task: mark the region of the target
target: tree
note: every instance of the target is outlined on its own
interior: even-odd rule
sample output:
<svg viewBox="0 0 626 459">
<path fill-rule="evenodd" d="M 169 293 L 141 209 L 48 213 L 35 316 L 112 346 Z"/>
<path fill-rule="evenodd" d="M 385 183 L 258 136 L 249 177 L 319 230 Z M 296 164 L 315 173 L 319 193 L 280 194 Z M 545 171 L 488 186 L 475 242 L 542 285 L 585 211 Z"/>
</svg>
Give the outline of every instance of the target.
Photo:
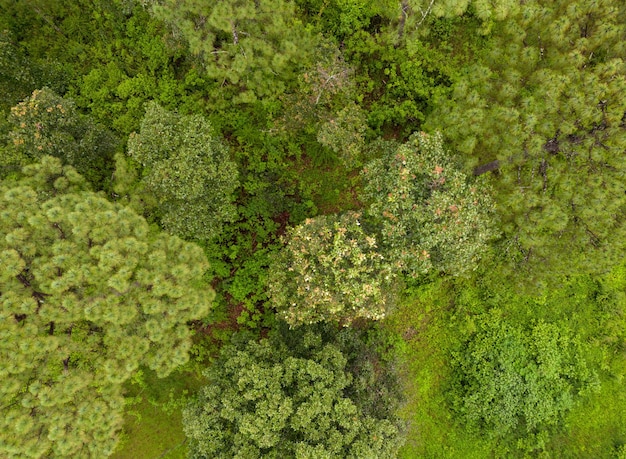
<svg viewBox="0 0 626 459">
<path fill-rule="evenodd" d="M 140 191 L 148 204 L 147 211 L 155 211 L 166 231 L 186 238 L 207 240 L 220 233 L 222 223 L 235 219 L 236 209 L 232 203 L 233 194 L 238 185 L 237 176 L 237 166 L 230 160 L 228 149 L 217 137 L 208 121 L 197 115 L 184 116 L 165 110 L 155 103 L 149 103 L 139 133 L 132 133 L 128 143 L 128 155 L 143 166 Z M 128 185 L 119 180 L 115 190 L 122 194 L 130 191 Z"/>
<path fill-rule="evenodd" d="M 360 161 L 365 144 L 364 136 L 367 126 L 365 112 L 358 107 L 355 103 L 350 103 L 341 109 L 336 115 L 320 126 L 317 136 L 317 141 L 335 152 L 346 167 L 351 168 L 359 167 L 361 163 Z"/>
<path fill-rule="evenodd" d="M 192 336 L 186 322 L 206 316 L 215 294 L 201 279 L 208 265 L 200 248 L 172 236 L 152 233 L 146 221 L 129 209 L 109 202 L 101 196 L 88 190 L 85 180 L 71 167 L 62 165 L 56 157 L 44 156 L 41 162 L 25 167 L 21 179 L 0 181 L 0 377 L 3 382 L 0 388 L 0 454 L 4 457 L 104 457 L 113 451 L 122 422 L 123 405 L 122 385 L 140 365 L 147 365 L 163 377 L 187 360 Z"/>
<path fill-rule="evenodd" d="M 206 75 L 221 84 L 223 91 L 227 90 L 223 85 L 230 85 L 235 89 L 234 100 L 240 102 L 252 102 L 258 97 L 267 97 L 282 93 L 287 82 L 296 75 L 299 67 L 306 62 L 309 48 L 313 38 L 297 18 L 294 2 L 290 0 L 243 0 L 231 1 L 221 0 L 208 5 L 192 1 L 150 0 L 151 10 L 157 17 L 170 24 L 189 44 L 190 50 L 201 57 Z"/>
<path fill-rule="evenodd" d="M 493 228 L 494 205 L 484 182 L 470 180 L 455 163 L 453 157 L 443 149 L 441 134 L 430 135 L 422 132 L 413 135 L 405 144 L 395 147 L 387 142 L 380 157 L 367 164 L 363 171 L 364 190 L 363 199 L 370 204 L 366 215 L 380 227 L 382 254 L 398 269 L 414 277 L 435 269 L 454 274 L 461 274 L 476 267 L 477 262 L 486 252 L 488 243 L 496 234 Z"/>
<path fill-rule="evenodd" d="M 492 2 L 481 0 L 401 0 L 402 13 L 398 35 L 401 39 L 404 31 L 428 29 L 431 17 L 445 17 L 449 18 L 466 14 L 468 10 L 483 22 L 481 33 L 488 33 L 493 24 L 497 20 L 503 20 L 511 13 L 516 11 L 521 7 L 513 0 L 501 0 L 497 2 Z"/>
<path fill-rule="evenodd" d="M 50 155 L 61 159 L 64 164 L 72 165 L 82 175 L 96 186 L 103 187 L 105 179 L 110 178 L 113 153 L 117 146 L 117 139 L 107 130 L 88 117 L 80 114 L 71 100 L 60 97 L 48 88 L 33 91 L 31 96 L 11 109 L 9 120 L 10 129 L 3 166 L 21 166 L 37 161 L 45 155 Z"/>
<path fill-rule="evenodd" d="M 498 169 L 492 178 L 497 192 L 498 208 L 508 242 L 501 252 L 506 252 L 517 277 L 521 269 L 534 276 L 566 273 L 575 271 L 604 272 L 624 257 L 626 234 L 626 198 L 623 185 L 625 167 L 623 151 L 626 146 L 626 132 L 624 126 L 626 78 L 624 72 L 626 49 L 623 38 L 626 28 L 626 8 L 622 3 L 605 0 L 591 3 L 580 1 L 563 1 L 545 2 L 533 0 L 511 13 L 506 20 L 495 23 L 488 46 L 463 70 L 448 100 L 442 100 L 427 124 L 442 130 L 454 148 L 479 167 L 477 173 Z"/>
<path fill-rule="evenodd" d="M 565 413 L 573 407 L 579 397 L 593 389 L 597 383 L 597 377 L 587 366 L 582 357 L 582 346 L 568 328 L 560 324 L 538 321 L 529 327 L 516 326 L 506 322 L 500 311 L 493 311 L 474 318 L 475 329 L 464 342 L 461 349 L 454 355 L 454 372 L 451 393 L 454 408 L 470 428 L 478 430 L 492 436 L 503 438 L 511 435 L 520 438 L 541 434 L 527 444 L 532 448 L 540 447 L 541 438 L 547 431 L 559 425 Z"/>
<path fill-rule="evenodd" d="M 367 114 L 354 101 L 358 96 L 354 79 L 355 70 L 345 62 L 343 54 L 335 42 L 328 40 L 320 40 L 312 53 L 313 64 L 304 69 L 299 77 L 297 88 L 281 96 L 282 114 L 274 120 L 277 129 L 293 142 L 294 132 L 298 132 L 298 138 L 304 142 L 302 149 L 310 155 L 311 144 L 315 137 L 315 142 L 333 151 L 347 169 L 361 168 L 361 154 L 365 144 L 365 134 L 367 130 Z"/>
<path fill-rule="evenodd" d="M 344 354 L 338 340 L 328 340 L 328 334 L 315 330 L 288 330 L 283 327 L 266 339 L 249 341 L 237 346 L 229 345 L 223 348 L 219 358 L 204 374 L 209 378 L 209 383 L 183 413 L 185 433 L 190 440 L 190 450 L 192 458 L 288 458 L 394 458 L 402 443 L 401 426 L 393 414 L 397 399 L 392 391 L 386 391 L 382 378 L 390 369 L 381 364 L 379 373 L 370 372 L 366 378 L 354 373 L 355 367 L 349 354 Z M 376 401 L 378 391 L 386 396 L 385 410 Z M 364 390 L 358 388 L 357 380 L 369 380 Z M 351 330 L 345 329 L 341 333 L 348 334 Z"/>
<path fill-rule="evenodd" d="M 0 96 L 0 108 L 7 109 L 28 95 L 36 85 L 30 68 L 30 64 L 20 51 L 9 32 L 5 30 L 0 30 L 0 82 L 4 88 Z"/>
<path fill-rule="evenodd" d="M 310 324 L 322 321 L 333 321 L 348 325 L 356 318 L 379 319 L 383 318 L 393 299 L 392 290 L 393 271 L 379 252 L 376 237 L 368 234 L 361 225 L 361 214 L 353 212 L 348 212 L 338 216 L 321 216 L 308 220 L 287 232 L 285 246 L 272 265 L 269 277 L 269 295 L 280 316 L 291 325 Z"/>
</svg>

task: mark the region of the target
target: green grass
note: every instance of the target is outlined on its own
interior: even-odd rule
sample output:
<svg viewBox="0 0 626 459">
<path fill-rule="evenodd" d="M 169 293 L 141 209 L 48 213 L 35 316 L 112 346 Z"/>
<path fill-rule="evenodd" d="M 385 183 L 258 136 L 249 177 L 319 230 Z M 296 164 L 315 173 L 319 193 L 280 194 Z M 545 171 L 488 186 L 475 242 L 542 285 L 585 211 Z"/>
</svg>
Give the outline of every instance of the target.
<svg viewBox="0 0 626 459">
<path fill-rule="evenodd" d="M 626 393 L 623 379 L 603 379 L 600 391 L 586 399 L 570 412 L 566 420 L 567 429 L 566 433 L 554 437 L 548 448 L 553 451 L 561 451 L 560 458 L 624 458 L 617 452 L 626 445 Z"/>
<path fill-rule="evenodd" d="M 127 397 L 136 400 L 128 406 L 121 440 L 116 451 L 111 457 L 115 459 L 181 459 L 187 457 L 187 449 L 182 424 L 182 408 L 185 404 L 185 400 L 199 389 L 204 382 L 195 372 L 185 371 L 178 371 L 166 378 L 160 379 L 152 372 L 148 370 L 142 370 L 142 377 L 136 378 L 136 382 L 128 387 Z"/>
<path fill-rule="evenodd" d="M 621 305 L 612 302 L 611 295 L 600 295 L 598 286 L 582 278 L 574 279 L 560 289 L 535 297 L 516 293 L 508 287 L 479 276 L 469 281 L 437 279 L 432 283 L 410 290 L 410 294 L 384 322 L 384 326 L 399 337 L 396 347 L 402 381 L 407 401 L 399 414 L 408 424 L 407 440 L 399 455 L 403 459 L 434 458 L 467 459 L 530 457 L 580 459 L 626 458 L 626 393 L 624 389 L 626 362 L 622 334 L 624 320 Z M 492 307 L 500 307 L 512 323 L 531 323 L 535 319 L 566 324 L 587 344 L 584 357 L 599 375 L 600 387 L 598 391 L 582 395 L 573 409 L 566 414 L 561 425 L 547 440 L 543 451 L 524 456 L 512 438 L 492 439 L 467 430 L 449 407 L 446 395 L 451 374 L 451 354 L 465 334 L 471 330 L 474 316 Z"/>
<path fill-rule="evenodd" d="M 122 440 L 116 451 L 111 457 L 115 459 L 154 459 L 158 458 L 181 459 L 187 457 L 187 450 L 185 442 L 185 436 L 182 429 L 182 423 L 180 411 L 169 415 L 164 414 L 161 409 L 150 404 L 145 398 L 141 403 L 133 407 L 131 412 L 126 416 Z"/>
<path fill-rule="evenodd" d="M 453 295 L 447 292 L 445 286 L 438 282 L 418 289 L 411 297 L 406 299 L 385 321 L 385 326 L 401 337 L 398 355 L 400 361 L 401 377 L 407 401 L 399 414 L 408 424 L 407 441 L 398 456 L 403 459 L 430 458 L 472 458 L 481 459 L 491 457 L 491 446 L 487 441 L 479 439 L 467 432 L 457 423 L 453 413 L 448 409 L 445 394 L 445 385 L 450 372 L 449 363 L 450 350 L 454 343 L 453 331 L 449 323 L 449 310 L 452 306 Z"/>
</svg>

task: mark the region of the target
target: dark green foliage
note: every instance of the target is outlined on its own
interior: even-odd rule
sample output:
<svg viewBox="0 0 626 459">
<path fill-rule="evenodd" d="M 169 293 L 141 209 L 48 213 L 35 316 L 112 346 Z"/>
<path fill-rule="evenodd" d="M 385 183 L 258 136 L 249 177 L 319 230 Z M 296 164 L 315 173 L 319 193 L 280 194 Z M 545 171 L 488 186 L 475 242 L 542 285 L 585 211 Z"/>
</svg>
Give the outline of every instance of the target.
<svg viewBox="0 0 626 459">
<path fill-rule="evenodd" d="M 365 349 L 363 344 L 357 345 L 358 337 L 348 337 L 349 331 L 330 333 L 303 329 L 292 331 L 282 327 L 268 339 L 245 342 L 237 346 L 226 346 L 215 364 L 205 372 L 211 383 L 203 389 L 197 401 L 191 403 L 184 413 L 185 432 L 190 439 L 191 458 L 255 458 L 259 457 L 346 458 L 393 458 L 402 441 L 400 425 L 392 415 L 396 395 L 385 388 L 389 382 L 380 361 L 370 360 L 369 364 L 345 351 L 362 353 Z M 377 403 L 376 390 L 387 396 L 385 406 Z"/>
<path fill-rule="evenodd" d="M 100 457 L 109 455 L 115 447 L 123 408 L 121 386 L 142 363 L 163 376 L 187 361 L 192 339 L 186 322 L 206 316 L 214 295 L 212 290 L 201 281 L 208 264 L 200 249 L 173 236 L 151 233 L 148 224 L 131 210 L 109 202 L 101 196 L 90 191 L 84 179 L 70 166 L 63 167 L 58 159 L 44 155 L 42 162 L 25 167 L 23 177 L 17 181 L 7 180 L 0 184 L 0 302 L 2 319 L 0 323 L 0 376 L 3 382 L 0 398 L 2 407 L 0 449 L 4 457 Z"/>
<path fill-rule="evenodd" d="M 26 97 L 34 88 L 36 84 L 27 60 L 14 42 L 13 38 L 8 31 L 4 30 L 0 27 L 0 83 L 3 89 L 0 95 L 0 109 L 7 109 Z"/>
<path fill-rule="evenodd" d="M 307 20 L 314 24 L 316 28 L 326 36 L 331 36 L 340 41 L 361 30 L 376 32 L 394 16 L 397 5 L 395 0 L 386 0 L 375 2 L 364 0 L 295 0 L 306 15 Z"/>
<path fill-rule="evenodd" d="M 13 36 L 15 44 L 24 55 L 36 83 L 33 88 L 47 86 L 64 96 L 67 91 L 80 109 L 88 109 L 95 120 L 126 136 L 138 128 L 145 111 L 144 102 L 155 100 L 168 107 L 184 107 L 198 111 L 204 107 L 203 99 L 210 86 L 193 68 L 196 64 L 183 47 L 173 39 L 162 22 L 152 18 L 141 4 L 133 0 L 100 1 L 77 0 L 70 3 L 45 0 L 30 0 L 26 2 L 4 1 L 0 10 L 6 12 L 0 19 Z"/>
</svg>

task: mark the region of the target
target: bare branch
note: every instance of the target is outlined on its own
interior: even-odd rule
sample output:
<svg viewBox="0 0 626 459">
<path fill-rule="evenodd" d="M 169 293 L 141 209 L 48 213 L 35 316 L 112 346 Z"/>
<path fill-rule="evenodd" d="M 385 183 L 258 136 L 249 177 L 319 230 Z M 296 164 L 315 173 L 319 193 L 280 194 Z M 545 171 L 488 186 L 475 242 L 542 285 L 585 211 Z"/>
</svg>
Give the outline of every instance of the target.
<svg viewBox="0 0 626 459">
<path fill-rule="evenodd" d="M 419 11 L 422 16 L 422 18 L 418 23 L 416 26 L 416 29 L 418 29 L 425 20 L 426 18 L 429 14 L 431 10 L 434 3 L 434 0 L 431 0 L 430 3 L 427 8 L 426 11 L 423 11 L 420 7 Z"/>
</svg>

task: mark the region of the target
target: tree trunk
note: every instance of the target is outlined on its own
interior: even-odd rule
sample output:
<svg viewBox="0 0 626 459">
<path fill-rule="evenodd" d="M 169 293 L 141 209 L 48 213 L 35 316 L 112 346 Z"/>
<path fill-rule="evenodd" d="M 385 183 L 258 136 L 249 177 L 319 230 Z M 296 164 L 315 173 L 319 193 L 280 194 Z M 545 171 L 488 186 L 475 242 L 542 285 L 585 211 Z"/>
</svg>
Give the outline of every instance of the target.
<svg viewBox="0 0 626 459">
<path fill-rule="evenodd" d="M 478 166 L 474 168 L 473 173 L 476 176 L 499 169 L 500 165 L 500 160 L 496 160 L 491 162 Z"/>
</svg>

